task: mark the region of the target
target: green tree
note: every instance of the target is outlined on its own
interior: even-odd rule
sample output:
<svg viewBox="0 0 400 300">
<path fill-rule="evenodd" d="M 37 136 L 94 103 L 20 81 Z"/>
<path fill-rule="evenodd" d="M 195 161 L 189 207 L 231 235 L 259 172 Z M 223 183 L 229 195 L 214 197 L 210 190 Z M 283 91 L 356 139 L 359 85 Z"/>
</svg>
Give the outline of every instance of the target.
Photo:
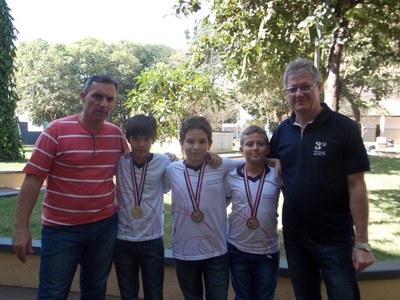
<svg viewBox="0 0 400 300">
<path fill-rule="evenodd" d="M 20 108 L 28 112 L 29 117 L 37 124 L 42 124 L 64 116 L 69 114 L 76 113 L 80 110 L 81 105 L 78 99 L 78 93 L 82 87 L 81 80 L 76 71 L 77 66 L 76 56 L 72 55 L 66 46 L 61 44 L 56 44 L 50 45 L 45 41 L 41 40 L 37 40 L 31 43 L 21 43 L 18 47 L 18 58 L 16 61 L 18 71 L 16 75 L 18 91 L 21 98 Z"/>
<path fill-rule="evenodd" d="M 0 99 L 1 103 L 0 114 L 0 121 L 1 125 L 0 134 L 0 161 L 18 160 L 24 157 L 20 136 L 18 129 L 18 121 L 15 115 L 16 103 L 18 98 L 15 92 L 15 84 L 13 80 L 14 70 L 13 59 L 15 56 L 15 50 L 14 41 L 16 38 L 15 29 L 12 23 L 12 16 L 5 0 L 0 0 L 0 59 L 1 63 L 0 72 Z"/>
<path fill-rule="evenodd" d="M 350 50 L 346 52 L 342 59 L 341 85 L 342 87 L 341 96 L 349 102 L 351 106 L 352 112 L 356 121 L 360 122 L 361 112 L 366 110 L 367 107 L 373 106 L 383 99 L 399 91 L 400 77 L 400 10 L 400 6 L 397 1 L 397 5 L 382 5 L 381 9 L 376 9 L 371 5 L 360 11 L 354 10 L 350 13 L 357 15 L 358 22 L 353 22 L 349 24 L 352 38 L 348 41 L 347 46 Z M 371 22 L 371 19 L 378 21 Z"/>
<path fill-rule="evenodd" d="M 351 104 L 355 119 L 359 121 L 360 108 L 365 107 L 365 101 L 361 101 L 362 93 L 368 91 L 374 96 L 370 99 L 376 102 L 389 95 L 393 90 L 393 85 L 397 85 L 400 79 L 398 73 L 391 76 L 381 76 L 394 67 L 398 67 L 400 63 L 399 51 L 398 46 L 400 42 L 399 38 L 400 30 L 400 2 L 391 0 L 387 1 L 364 1 L 337 0 L 333 1 L 327 1 L 317 7 L 318 14 L 315 14 L 314 18 L 310 17 L 303 23 L 304 27 L 314 31 L 317 27 L 321 32 L 318 41 L 323 45 L 322 49 L 330 49 L 324 63 L 326 67 L 325 100 L 332 109 L 339 110 L 341 100 L 347 99 Z"/>
<path fill-rule="evenodd" d="M 176 51 L 169 47 L 162 45 L 151 45 L 150 44 L 146 45 L 137 47 L 135 51 L 133 52 L 134 54 L 139 60 L 144 69 L 145 69 L 159 62 L 164 62 L 172 55 L 176 52 Z"/>
<path fill-rule="evenodd" d="M 116 44 L 110 45 L 111 51 L 109 59 L 108 73 L 118 80 L 120 86 L 120 90 L 117 102 L 110 119 L 113 123 L 118 124 L 123 129 L 131 113 L 129 108 L 126 105 L 126 100 L 130 91 L 137 87 L 137 78 L 142 71 L 160 62 L 168 62 L 176 52 L 176 51 L 169 47 L 162 45 L 142 45 L 132 42 L 122 41 Z"/>
<path fill-rule="evenodd" d="M 222 76 L 230 78 L 235 81 L 241 93 L 256 96 L 265 95 L 259 100 L 267 101 L 264 106 L 272 110 L 278 101 L 285 102 L 281 80 L 284 69 L 288 62 L 298 57 L 314 58 L 326 82 L 326 91 L 325 100 L 334 110 L 339 109 L 338 100 L 343 98 L 345 90 L 354 90 L 355 78 L 364 83 L 364 88 L 373 92 L 376 100 L 390 92 L 393 81 L 398 82 L 398 77 L 380 77 L 378 90 L 374 86 L 377 78 L 389 65 L 398 68 L 399 64 L 398 50 L 400 31 L 400 2 L 395 0 L 379 1 L 324 0 L 326 1 L 305 0 L 287 1 L 283 0 L 273 1 L 256 0 L 228 1 L 219 0 L 211 1 L 190 0 L 186 1 L 178 0 L 175 8 L 178 14 L 191 14 L 199 10 L 204 6 L 210 8 L 199 21 L 196 29 L 192 52 L 193 62 L 199 66 L 207 65 Z M 279 116 L 286 113 L 284 107 L 280 106 Z M 352 59 L 362 53 L 357 61 Z"/>
<path fill-rule="evenodd" d="M 224 103 L 227 93 L 220 88 L 209 74 L 194 69 L 184 64 L 176 67 L 160 63 L 152 67 L 143 71 L 138 79 L 138 87 L 130 92 L 127 104 L 133 114 L 142 113 L 151 114 L 159 121 L 159 137 L 162 141 L 173 137 L 177 137 L 180 124 L 184 119 L 191 115 L 202 115 L 206 117 L 210 117 L 218 110 L 224 107 Z"/>
<path fill-rule="evenodd" d="M 139 60 L 134 54 L 140 46 L 137 43 L 123 41 L 116 44 L 110 45 L 112 51 L 109 58 L 108 74 L 114 78 L 119 82 L 119 93 L 117 101 L 109 121 L 119 125 L 123 129 L 130 114 L 129 109 L 126 108 L 125 103 L 129 91 L 136 86 L 136 78 L 144 67 Z"/>
<path fill-rule="evenodd" d="M 78 95 L 84 83 L 91 75 L 101 73 L 107 74 L 113 77 L 119 82 L 120 90 L 117 103 L 109 120 L 124 129 L 130 111 L 125 106 L 128 91 L 136 87 L 136 78 L 147 65 L 162 60 L 168 60 L 172 49 L 165 46 L 158 46 L 152 47 L 148 45 L 144 46 L 131 42 L 122 41 L 114 44 L 107 44 L 103 41 L 91 38 L 86 38 L 70 44 L 50 44 L 43 40 L 38 40 L 28 43 L 19 43 L 17 50 L 16 66 L 18 70 L 16 74 L 17 90 L 21 98 L 19 107 L 21 111 L 26 111 L 35 124 L 43 124 L 64 116 L 76 113 L 81 110 L 81 102 Z M 143 58 L 142 63 L 137 54 Z M 157 50 L 161 51 L 160 55 Z"/>
<path fill-rule="evenodd" d="M 76 72 L 81 78 L 82 82 L 85 82 L 88 78 L 94 74 L 105 73 L 109 70 L 109 57 L 112 52 L 112 48 L 108 44 L 101 40 L 93 38 L 84 38 L 73 43 L 67 46 L 71 54 L 76 60 Z"/>
</svg>

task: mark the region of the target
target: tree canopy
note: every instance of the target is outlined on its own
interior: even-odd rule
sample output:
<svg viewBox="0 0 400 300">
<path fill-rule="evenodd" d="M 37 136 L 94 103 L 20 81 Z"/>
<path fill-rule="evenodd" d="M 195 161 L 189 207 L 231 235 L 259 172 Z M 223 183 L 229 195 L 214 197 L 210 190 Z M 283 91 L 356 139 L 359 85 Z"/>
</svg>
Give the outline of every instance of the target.
<svg viewBox="0 0 400 300">
<path fill-rule="evenodd" d="M 117 104 L 109 120 L 124 129 L 130 111 L 125 105 L 128 91 L 136 87 L 136 79 L 140 72 L 157 62 L 167 61 L 176 51 L 166 46 L 156 45 L 141 45 L 136 43 L 124 41 L 114 44 L 108 44 L 100 40 L 92 38 L 86 38 L 70 44 L 50 44 L 46 41 L 38 39 L 32 42 L 25 42 L 18 45 L 15 63 L 18 70 L 15 75 L 17 84 L 17 90 L 21 99 L 19 109 L 28 112 L 30 119 L 36 124 L 45 124 L 61 117 L 79 112 L 82 108 L 79 99 L 79 93 L 82 89 L 84 83 L 91 75 L 101 73 L 110 75 L 119 82 L 120 88 Z"/>
<path fill-rule="evenodd" d="M 32 120 L 39 124 L 79 111 L 81 105 L 77 96 L 85 80 L 94 73 L 105 73 L 114 77 L 120 82 L 121 90 L 111 121 L 123 128 L 129 115 L 141 112 L 154 114 L 160 124 L 161 138 L 174 137 L 180 122 L 189 115 L 198 114 L 207 116 L 214 125 L 219 121 L 216 112 L 227 107 L 227 101 L 238 102 L 262 123 L 274 127 L 279 120 L 290 112 L 282 84 L 283 69 L 292 60 L 298 57 L 313 59 L 320 71 L 325 84 L 323 99 L 335 110 L 340 110 L 339 101 L 348 100 L 355 119 L 359 122 L 361 109 L 386 97 L 398 88 L 400 80 L 400 2 L 396 0 L 373 0 L 369 1 L 339 0 L 298 0 L 294 1 L 278 0 L 271 1 L 255 0 L 228 1 L 223 0 L 178 0 L 175 7 L 177 14 L 187 15 L 203 10 L 194 32 L 193 43 L 188 56 L 161 45 L 142 45 L 125 41 L 114 44 L 107 44 L 97 39 L 87 38 L 68 45 L 60 44 L 50 44 L 42 40 L 19 44 L 15 65 L 19 68 L 16 74 L 17 90 L 21 98 L 21 109 L 28 111 Z"/>
<path fill-rule="evenodd" d="M 262 107 L 260 113 L 276 111 L 279 116 L 288 112 L 281 81 L 285 66 L 292 60 L 298 57 L 306 57 L 314 60 L 325 81 L 325 101 L 335 110 L 339 110 L 339 99 L 353 101 L 354 113 L 363 102 L 360 96 L 365 91 L 371 92 L 373 101 L 377 101 L 391 93 L 392 89 L 399 81 L 398 72 L 390 72 L 399 69 L 400 57 L 399 53 L 400 37 L 400 2 L 396 0 L 374 0 L 370 1 L 336 0 L 315 1 L 305 0 L 288 1 L 284 0 L 267 1 L 257 0 L 226 1 L 222 0 L 208 1 L 193 0 L 183 1 L 178 0 L 175 7 L 178 14 L 191 14 L 202 9 L 205 11 L 196 28 L 191 52 L 194 64 L 203 68 L 205 64 L 213 71 L 236 82 L 239 90 L 249 101 L 243 104 L 250 110 L 257 114 L 257 107 Z M 255 103 L 254 98 L 260 99 Z"/>
<path fill-rule="evenodd" d="M 14 41 L 16 38 L 16 34 L 15 29 L 12 23 L 12 18 L 10 14 L 10 11 L 5 0 L 0 0 L 0 59 L 1 63 L 0 70 L 0 121 L 1 125 L 0 132 L 0 161 L 4 161 L 15 160 L 23 158 L 23 151 L 19 132 L 17 119 L 15 116 L 16 103 L 18 99 L 15 90 L 15 84 L 13 78 L 14 70 L 13 59 L 15 55 L 15 48 Z"/>
<path fill-rule="evenodd" d="M 131 110 L 131 114 L 144 113 L 151 114 L 158 120 L 160 124 L 158 132 L 160 140 L 165 140 L 169 138 L 178 136 L 178 130 L 181 123 L 184 119 L 192 115 L 200 115 L 207 116 L 211 123 L 216 123 L 214 115 L 216 111 L 223 108 L 227 94 L 214 80 L 210 75 L 198 69 L 194 69 L 186 64 L 178 66 L 170 66 L 159 63 L 150 68 L 143 71 L 138 79 L 138 87 L 129 93 L 129 99 L 126 104 Z"/>
</svg>

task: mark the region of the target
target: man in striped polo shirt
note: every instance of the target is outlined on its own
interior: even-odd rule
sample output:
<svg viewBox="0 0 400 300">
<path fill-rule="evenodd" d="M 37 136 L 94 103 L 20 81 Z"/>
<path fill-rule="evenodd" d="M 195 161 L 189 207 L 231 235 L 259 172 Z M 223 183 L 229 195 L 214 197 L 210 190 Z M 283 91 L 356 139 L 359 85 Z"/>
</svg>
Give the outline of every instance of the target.
<svg viewBox="0 0 400 300">
<path fill-rule="evenodd" d="M 40 190 L 45 179 L 48 183 L 43 203 L 42 218 L 42 239 L 39 288 L 37 299 L 67 299 L 71 284 L 78 265 L 80 265 L 80 277 L 81 299 L 105 299 L 107 279 L 110 272 L 116 235 L 116 210 L 114 202 L 115 190 L 113 179 L 116 164 L 120 156 L 128 148 L 122 130 L 106 121 L 115 104 L 119 86 L 113 79 L 105 75 L 95 75 L 88 79 L 80 96 L 83 103 L 83 110 L 78 114 L 55 120 L 42 132 L 35 145 L 32 155 L 24 169 L 26 174 L 17 199 L 16 219 L 14 224 L 13 245 L 17 256 L 22 262 L 26 262 L 26 255 L 32 252 L 32 238 L 29 229 L 29 221 Z"/>
</svg>

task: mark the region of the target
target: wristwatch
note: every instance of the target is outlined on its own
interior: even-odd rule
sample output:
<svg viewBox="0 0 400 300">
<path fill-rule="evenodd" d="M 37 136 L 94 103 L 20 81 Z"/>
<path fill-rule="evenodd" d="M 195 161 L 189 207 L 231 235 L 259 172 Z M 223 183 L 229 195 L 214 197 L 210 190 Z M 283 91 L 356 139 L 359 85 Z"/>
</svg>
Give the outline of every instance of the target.
<svg viewBox="0 0 400 300">
<path fill-rule="evenodd" d="M 372 252 L 372 249 L 369 243 L 367 242 L 365 243 L 356 243 L 354 244 L 354 248 L 355 248 L 368 252 Z"/>
</svg>

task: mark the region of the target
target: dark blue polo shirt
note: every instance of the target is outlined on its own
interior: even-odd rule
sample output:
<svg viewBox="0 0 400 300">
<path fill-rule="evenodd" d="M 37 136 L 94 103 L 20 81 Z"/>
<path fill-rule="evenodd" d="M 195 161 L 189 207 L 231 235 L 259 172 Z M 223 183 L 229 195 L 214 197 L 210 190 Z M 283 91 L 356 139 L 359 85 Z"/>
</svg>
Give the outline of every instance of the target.
<svg viewBox="0 0 400 300">
<path fill-rule="evenodd" d="M 347 241 L 353 237 L 353 224 L 349 206 L 349 199 L 347 179 L 347 175 L 362 172 L 369 170 L 369 160 L 357 124 L 348 117 L 332 111 L 326 104 L 322 104 L 323 109 L 313 122 L 307 125 L 302 132 L 301 126 L 295 125 L 295 114 L 286 120 L 276 129 L 271 140 L 271 151 L 269 156 L 279 158 L 281 162 L 284 187 L 283 226 L 288 229 L 316 239 L 325 243 L 335 243 Z"/>
</svg>

